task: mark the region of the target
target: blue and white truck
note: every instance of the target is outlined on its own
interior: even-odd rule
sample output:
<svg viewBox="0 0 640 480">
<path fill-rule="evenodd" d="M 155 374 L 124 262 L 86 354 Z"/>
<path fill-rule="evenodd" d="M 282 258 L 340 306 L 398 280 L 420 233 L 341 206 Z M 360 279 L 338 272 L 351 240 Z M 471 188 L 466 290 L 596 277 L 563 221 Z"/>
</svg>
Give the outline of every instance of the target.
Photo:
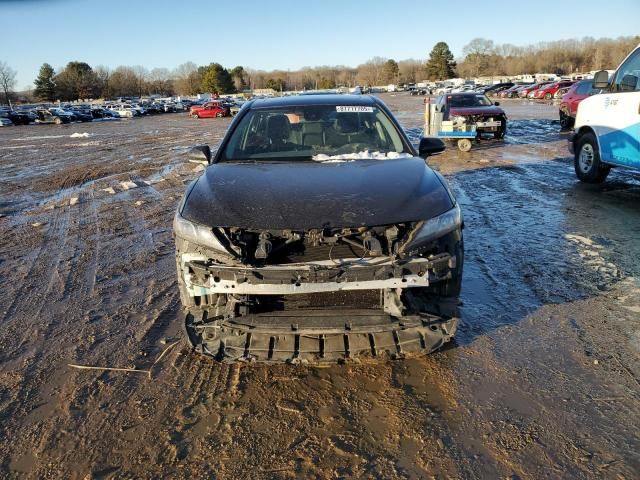
<svg viewBox="0 0 640 480">
<path fill-rule="evenodd" d="M 583 100 L 578 107 L 573 133 L 569 140 L 569 151 L 574 154 L 575 172 L 580 180 L 587 183 L 602 183 L 613 167 L 626 167 L 640 170 L 640 44 L 623 60 L 610 80 L 606 71 L 596 72 L 593 81 L 593 89 L 603 89 L 602 93 Z"/>
</svg>

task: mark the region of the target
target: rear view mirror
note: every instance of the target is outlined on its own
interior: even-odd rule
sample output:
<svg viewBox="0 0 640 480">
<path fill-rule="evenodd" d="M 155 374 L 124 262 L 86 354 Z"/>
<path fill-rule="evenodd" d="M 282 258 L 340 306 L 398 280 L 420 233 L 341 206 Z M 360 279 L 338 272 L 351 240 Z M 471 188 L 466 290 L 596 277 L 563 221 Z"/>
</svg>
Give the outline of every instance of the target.
<svg viewBox="0 0 640 480">
<path fill-rule="evenodd" d="M 211 163 L 211 148 L 207 145 L 197 145 L 190 149 L 188 153 L 188 159 L 194 161 L 199 161 L 205 163 Z"/>
<path fill-rule="evenodd" d="M 442 152 L 445 150 L 445 146 L 444 142 L 440 139 L 436 138 L 425 137 L 421 139 L 419 146 L 419 157 L 425 158 L 431 155 L 437 154 Z"/>
<path fill-rule="evenodd" d="M 608 72 L 603 70 L 597 72 L 594 76 L 592 86 L 593 89 L 606 89 L 608 86 Z"/>
</svg>

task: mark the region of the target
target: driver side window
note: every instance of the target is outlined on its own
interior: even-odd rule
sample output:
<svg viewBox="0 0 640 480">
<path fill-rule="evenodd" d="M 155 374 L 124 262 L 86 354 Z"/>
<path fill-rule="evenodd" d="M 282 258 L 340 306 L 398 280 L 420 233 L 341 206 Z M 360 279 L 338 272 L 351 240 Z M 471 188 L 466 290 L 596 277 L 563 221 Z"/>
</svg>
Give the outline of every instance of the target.
<svg viewBox="0 0 640 480">
<path fill-rule="evenodd" d="M 640 91 L 640 48 L 637 48 L 632 54 L 620 67 L 615 76 L 612 86 L 612 90 L 615 92 L 619 92 Z"/>
</svg>

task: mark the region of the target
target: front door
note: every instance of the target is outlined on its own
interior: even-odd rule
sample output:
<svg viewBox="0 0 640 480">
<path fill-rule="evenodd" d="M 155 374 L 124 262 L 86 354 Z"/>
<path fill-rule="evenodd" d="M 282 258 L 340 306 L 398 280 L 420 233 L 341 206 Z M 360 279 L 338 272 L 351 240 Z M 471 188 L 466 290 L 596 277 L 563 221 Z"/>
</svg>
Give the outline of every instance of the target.
<svg viewBox="0 0 640 480">
<path fill-rule="evenodd" d="M 609 91 L 599 96 L 600 103 L 598 119 L 599 129 L 598 133 L 602 161 L 608 163 L 640 169 L 640 48 L 637 48 L 623 63 L 615 74 Z"/>
</svg>

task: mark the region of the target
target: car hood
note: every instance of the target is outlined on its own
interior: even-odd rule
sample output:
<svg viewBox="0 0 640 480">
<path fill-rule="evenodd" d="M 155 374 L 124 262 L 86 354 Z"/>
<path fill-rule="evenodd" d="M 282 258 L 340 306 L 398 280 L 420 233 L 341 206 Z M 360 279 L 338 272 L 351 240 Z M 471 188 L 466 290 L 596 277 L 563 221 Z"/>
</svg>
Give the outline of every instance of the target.
<svg viewBox="0 0 640 480">
<path fill-rule="evenodd" d="M 476 115 L 504 115 L 504 112 L 502 108 L 495 106 L 489 106 L 485 107 L 450 107 L 450 116 L 457 115 L 463 116 Z"/>
<path fill-rule="evenodd" d="M 391 160 L 360 160 L 341 163 L 290 162 L 238 163 L 222 163 L 211 165 L 195 183 L 187 196 L 181 213 L 183 217 L 194 222 L 214 227 L 234 227 L 252 229 L 294 229 L 299 230 L 384 225 L 432 218 L 452 208 L 452 200 L 443 184 L 422 158 L 411 157 Z"/>
</svg>

